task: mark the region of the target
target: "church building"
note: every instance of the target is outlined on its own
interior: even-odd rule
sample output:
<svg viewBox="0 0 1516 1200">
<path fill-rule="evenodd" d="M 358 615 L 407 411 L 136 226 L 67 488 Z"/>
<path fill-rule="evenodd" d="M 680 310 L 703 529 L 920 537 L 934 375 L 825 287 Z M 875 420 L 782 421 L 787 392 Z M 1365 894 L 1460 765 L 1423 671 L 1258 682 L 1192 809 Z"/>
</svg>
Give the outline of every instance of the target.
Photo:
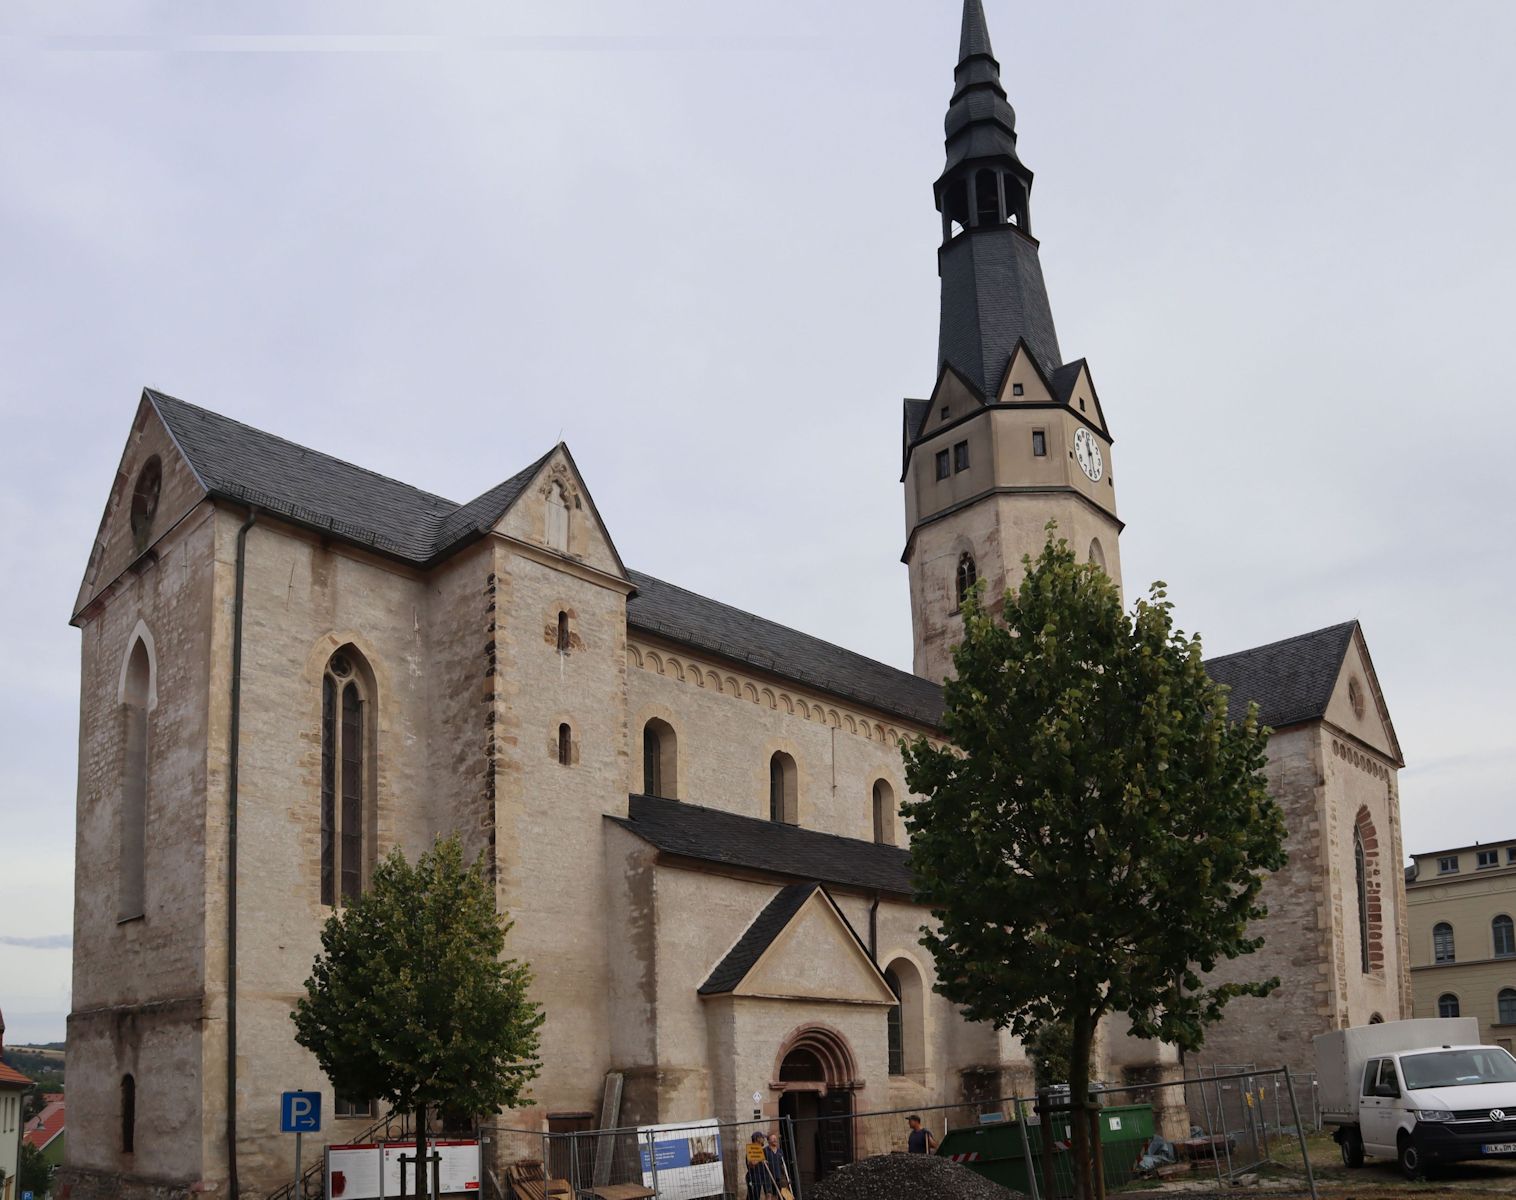
<svg viewBox="0 0 1516 1200">
<path fill-rule="evenodd" d="M 330 1117 L 319 1140 L 350 1141 L 378 1116 L 364 1097 L 335 1096 L 289 1022 L 328 917 L 364 890 L 379 859 L 398 846 L 411 858 L 450 833 L 487 864 L 501 910 L 515 921 L 507 953 L 530 963 L 547 1017 L 531 1105 L 500 1120 L 544 1131 L 599 1108 L 608 1073 L 622 1076 L 621 1124 L 865 1112 L 1027 1093 L 1031 1071 L 1016 1039 L 965 1019 L 934 990 L 901 820 L 903 739 L 936 736 L 963 592 L 981 579 L 993 596 L 1010 586 L 1052 519 L 1077 551 L 1121 581 L 1112 431 L 1087 361 L 1063 356 L 1043 280 L 1025 167 L 980 0 L 966 0 L 937 197 L 941 307 L 939 357 L 927 394 L 903 403 L 904 557 L 911 595 L 915 669 L 908 673 L 628 567 L 567 445 L 552 446 L 490 491 L 463 503 L 427 492 L 151 389 L 141 395 L 71 619 L 82 635 L 69 1156 L 65 1174 L 75 1200 L 214 1192 L 263 1197 L 289 1177 L 291 1143 L 278 1132 L 278 1093 L 320 1088 Z M 1274 729 L 1268 777 L 1289 821 L 1291 862 L 1269 882 L 1265 950 L 1235 969 L 1287 981 L 1273 998 L 1239 1003 L 1204 1054 L 1216 1061 L 1305 1064 L 1314 1032 L 1409 1013 L 1396 772 L 1402 760 L 1361 628 L 1351 621 L 1210 662 L 1239 712 L 1255 700 Z M 1102 1034 L 1097 1074 L 1114 1081 L 1177 1071 L 1178 1053 L 1110 1028 Z M 854 1151 L 845 1138 L 824 1150 L 840 1162 Z"/>
</svg>

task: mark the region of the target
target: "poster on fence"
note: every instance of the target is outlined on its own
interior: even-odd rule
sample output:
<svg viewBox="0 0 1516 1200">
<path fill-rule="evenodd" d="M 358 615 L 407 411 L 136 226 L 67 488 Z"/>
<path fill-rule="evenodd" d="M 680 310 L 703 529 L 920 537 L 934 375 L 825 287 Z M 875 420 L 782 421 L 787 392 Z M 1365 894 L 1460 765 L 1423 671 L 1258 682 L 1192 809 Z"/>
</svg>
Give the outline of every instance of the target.
<svg viewBox="0 0 1516 1200">
<path fill-rule="evenodd" d="M 644 1126 L 638 1128 L 644 1187 L 653 1187 L 656 1167 L 656 1186 L 661 1200 L 701 1200 L 706 1197 L 723 1196 L 725 1189 L 719 1127 L 715 1117 L 704 1121 Z M 652 1140 L 652 1159 L 649 1152 L 649 1134 Z"/>
<path fill-rule="evenodd" d="M 401 1173 L 400 1156 L 414 1157 L 414 1142 L 329 1145 L 326 1152 L 326 1197 L 330 1200 L 378 1200 L 382 1197 L 400 1197 Z M 427 1146 L 441 1157 L 437 1165 L 441 1195 L 480 1195 L 480 1159 L 479 1142 L 471 1140 L 432 1140 Z M 408 1163 L 405 1171 L 406 1195 L 416 1195 L 415 1168 Z"/>
</svg>

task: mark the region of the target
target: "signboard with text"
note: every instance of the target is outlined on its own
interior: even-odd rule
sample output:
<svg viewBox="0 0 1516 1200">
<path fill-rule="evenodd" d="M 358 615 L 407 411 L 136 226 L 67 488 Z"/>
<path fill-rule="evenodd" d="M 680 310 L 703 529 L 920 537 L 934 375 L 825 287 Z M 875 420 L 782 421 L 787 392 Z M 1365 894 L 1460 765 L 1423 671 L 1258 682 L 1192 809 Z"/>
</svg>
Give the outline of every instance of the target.
<svg viewBox="0 0 1516 1200">
<path fill-rule="evenodd" d="M 661 1200 L 696 1200 L 723 1195 L 725 1187 L 718 1122 L 713 1118 L 704 1121 L 644 1126 L 638 1128 L 644 1187 L 654 1187 L 654 1166 L 656 1162 L 656 1184 Z M 653 1157 L 649 1156 L 648 1136 L 651 1132 Z"/>
<path fill-rule="evenodd" d="M 326 1156 L 326 1197 L 330 1200 L 377 1200 L 381 1197 L 398 1197 L 401 1193 L 402 1155 L 408 1160 L 404 1163 L 406 1194 L 414 1197 L 417 1191 L 414 1162 L 415 1144 L 408 1142 L 345 1144 L 328 1146 Z M 435 1152 L 441 1156 L 438 1168 L 440 1195 L 480 1195 L 480 1147 L 476 1140 L 444 1140 L 428 1142 L 428 1154 Z M 427 1163 L 427 1178 L 431 1178 L 431 1165 Z"/>
</svg>

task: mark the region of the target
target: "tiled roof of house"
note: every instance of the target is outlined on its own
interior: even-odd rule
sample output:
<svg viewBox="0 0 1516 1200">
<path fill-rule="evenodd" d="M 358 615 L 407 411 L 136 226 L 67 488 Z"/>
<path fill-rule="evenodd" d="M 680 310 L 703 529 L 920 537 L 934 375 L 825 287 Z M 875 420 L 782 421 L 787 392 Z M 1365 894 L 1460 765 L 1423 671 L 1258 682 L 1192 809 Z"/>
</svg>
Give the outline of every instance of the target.
<svg viewBox="0 0 1516 1200">
<path fill-rule="evenodd" d="M 777 877 L 805 883 L 815 882 L 907 897 L 913 894 L 908 853 L 902 849 L 656 797 L 632 795 L 628 818 L 608 818 L 664 852 L 713 864 L 763 872 Z"/>
<path fill-rule="evenodd" d="M 11 1088 L 26 1088 L 31 1086 L 33 1081 L 19 1071 L 0 1060 L 0 1087 Z"/>
<path fill-rule="evenodd" d="M 49 1103 L 32 1119 L 27 1122 L 23 1134 L 24 1140 L 39 1150 L 46 1148 L 65 1128 L 65 1102 L 60 1100 Z"/>
<path fill-rule="evenodd" d="M 1234 721 L 1244 718 L 1249 701 L 1258 703 L 1261 723 L 1276 729 L 1323 717 L 1358 622 L 1350 621 L 1254 648 L 1206 660 L 1205 666 L 1212 679 L 1230 688 L 1229 715 Z"/>
</svg>

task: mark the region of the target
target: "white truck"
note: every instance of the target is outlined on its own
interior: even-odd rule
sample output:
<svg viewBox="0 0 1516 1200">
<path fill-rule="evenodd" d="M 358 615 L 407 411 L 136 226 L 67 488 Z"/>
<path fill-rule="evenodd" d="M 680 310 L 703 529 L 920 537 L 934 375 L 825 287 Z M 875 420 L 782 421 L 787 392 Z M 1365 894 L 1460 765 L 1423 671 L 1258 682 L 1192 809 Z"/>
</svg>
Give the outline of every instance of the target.
<svg viewBox="0 0 1516 1200">
<path fill-rule="evenodd" d="M 1371 1024 L 1317 1036 L 1314 1042 L 1322 1122 L 1336 1126 L 1334 1134 L 1347 1167 L 1360 1167 L 1366 1155 L 1396 1160 L 1407 1178 L 1420 1178 L 1431 1164 L 1475 1158 L 1516 1157 L 1516 1059 L 1504 1049 L 1478 1044 L 1478 1022 L 1472 1018 L 1435 1018 Z"/>
</svg>

